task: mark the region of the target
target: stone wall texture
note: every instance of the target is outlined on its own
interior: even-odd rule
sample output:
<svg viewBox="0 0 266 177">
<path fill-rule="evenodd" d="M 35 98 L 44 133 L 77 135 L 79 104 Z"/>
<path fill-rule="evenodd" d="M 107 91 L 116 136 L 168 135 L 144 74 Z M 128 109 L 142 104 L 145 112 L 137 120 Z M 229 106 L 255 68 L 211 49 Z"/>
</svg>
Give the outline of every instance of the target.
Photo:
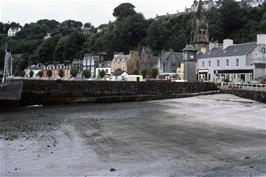
<svg viewBox="0 0 266 177">
<path fill-rule="evenodd" d="M 21 105 L 44 104 L 76 102 L 106 102 L 129 101 L 139 101 L 141 97 L 145 97 L 149 99 L 146 100 L 155 99 L 162 99 L 172 97 L 177 97 L 181 95 L 186 95 L 192 93 L 201 93 L 206 92 L 215 91 L 219 90 L 215 84 L 209 83 L 201 83 L 197 82 L 193 83 L 182 83 L 163 81 L 132 82 L 120 82 L 98 81 L 49 81 L 25 80 L 24 82 L 22 95 L 21 100 Z"/>
<path fill-rule="evenodd" d="M 232 94 L 236 96 L 257 101 L 264 103 L 266 103 L 266 92 L 264 91 L 249 90 L 231 89 L 225 89 L 223 90 L 222 88 L 221 93 Z"/>
</svg>

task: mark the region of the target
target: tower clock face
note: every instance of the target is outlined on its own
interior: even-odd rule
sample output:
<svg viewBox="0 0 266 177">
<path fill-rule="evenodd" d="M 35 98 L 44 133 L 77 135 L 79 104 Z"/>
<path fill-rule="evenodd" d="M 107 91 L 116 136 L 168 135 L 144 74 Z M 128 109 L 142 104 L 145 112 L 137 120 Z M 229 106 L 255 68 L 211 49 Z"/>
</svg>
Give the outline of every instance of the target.
<svg viewBox="0 0 266 177">
<path fill-rule="evenodd" d="M 192 59 L 194 59 L 194 56 L 192 55 L 189 57 Z"/>
</svg>

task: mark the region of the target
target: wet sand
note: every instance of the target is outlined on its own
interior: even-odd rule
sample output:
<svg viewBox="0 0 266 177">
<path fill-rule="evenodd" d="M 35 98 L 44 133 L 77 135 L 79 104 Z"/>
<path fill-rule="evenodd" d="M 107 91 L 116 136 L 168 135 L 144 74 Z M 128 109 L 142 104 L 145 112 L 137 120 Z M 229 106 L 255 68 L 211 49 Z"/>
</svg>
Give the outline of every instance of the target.
<svg viewBox="0 0 266 177">
<path fill-rule="evenodd" d="M 266 131 L 265 104 L 229 95 L 220 94 L 188 98 L 132 103 L 72 105 L 35 108 L 24 108 L 11 112 L 0 113 L 0 153 L 1 161 L 0 176 L 115 176 L 235 176 L 266 176 Z"/>
</svg>

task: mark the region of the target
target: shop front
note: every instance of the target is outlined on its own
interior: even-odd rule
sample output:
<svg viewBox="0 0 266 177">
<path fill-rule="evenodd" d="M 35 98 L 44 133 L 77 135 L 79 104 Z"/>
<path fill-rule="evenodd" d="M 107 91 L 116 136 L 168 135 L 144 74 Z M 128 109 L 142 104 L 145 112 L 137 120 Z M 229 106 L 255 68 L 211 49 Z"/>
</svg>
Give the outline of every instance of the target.
<svg viewBox="0 0 266 177">
<path fill-rule="evenodd" d="M 245 83 L 249 83 L 252 79 L 253 81 L 253 70 L 216 70 L 214 71 L 216 80 L 220 80 L 226 82 L 230 82 L 243 81 Z"/>
</svg>

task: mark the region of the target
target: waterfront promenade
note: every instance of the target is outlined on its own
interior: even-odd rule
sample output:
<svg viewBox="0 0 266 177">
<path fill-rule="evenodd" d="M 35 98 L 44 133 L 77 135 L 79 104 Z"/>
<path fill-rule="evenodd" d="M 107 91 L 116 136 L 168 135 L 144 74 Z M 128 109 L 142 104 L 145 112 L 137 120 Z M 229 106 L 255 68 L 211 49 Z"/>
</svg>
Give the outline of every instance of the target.
<svg viewBox="0 0 266 177">
<path fill-rule="evenodd" d="M 104 104 L 92 104 L 57 106 L 34 108 L 21 108 L 14 112 L 0 113 L 1 130 L 0 128 L 1 165 L 0 176 L 123 176 L 235 176 L 266 176 L 265 163 L 266 159 L 265 104 L 229 95 L 217 94 L 187 98 L 166 100 L 128 103 Z"/>
</svg>

